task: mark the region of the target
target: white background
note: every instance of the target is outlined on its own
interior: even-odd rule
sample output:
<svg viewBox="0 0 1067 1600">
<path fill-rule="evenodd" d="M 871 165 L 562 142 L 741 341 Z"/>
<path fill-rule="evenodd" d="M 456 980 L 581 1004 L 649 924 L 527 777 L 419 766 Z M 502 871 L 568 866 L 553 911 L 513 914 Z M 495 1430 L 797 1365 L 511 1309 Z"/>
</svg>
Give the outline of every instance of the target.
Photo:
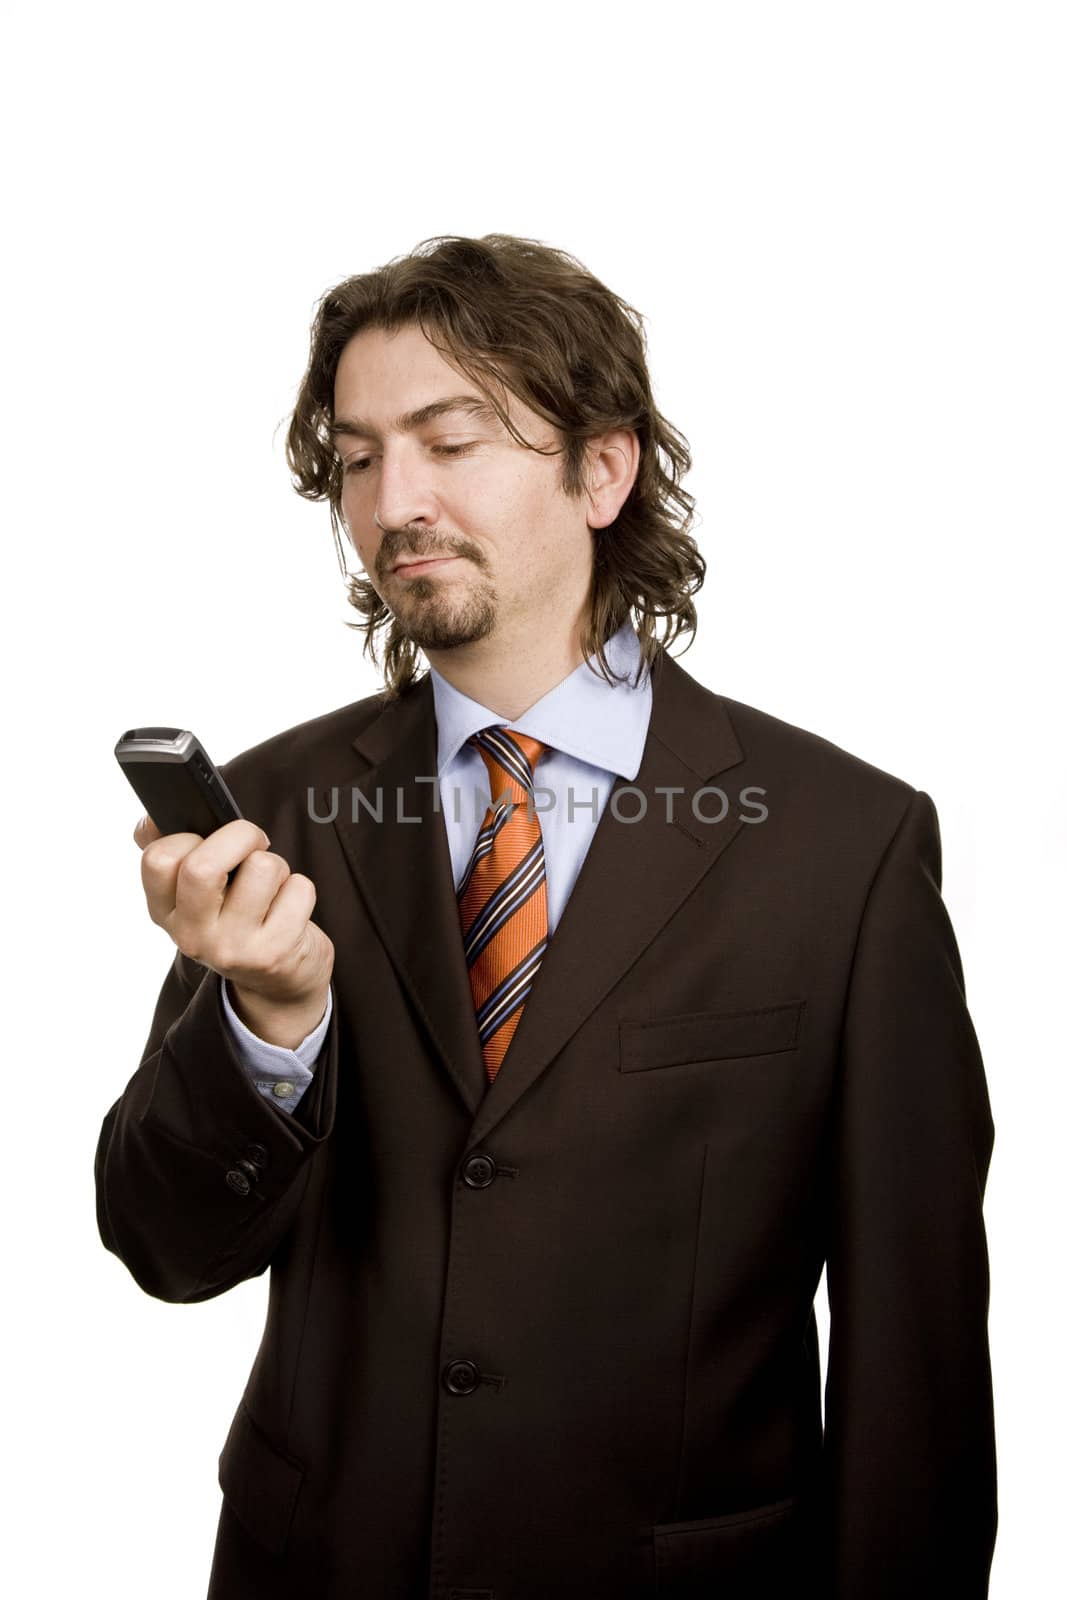
<svg viewBox="0 0 1067 1600">
<path fill-rule="evenodd" d="M 188 1308 L 147 1298 L 96 1237 L 92 1166 L 99 1123 L 137 1065 L 173 946 L 145 915 L 132 828 L 141 811 L 110 754 L 123 728 L 156 721 L 195 728 L 216 760 L 380 686 L 352 631 L 325 511 L 292 494 L 281 448 L 317 297 L 342 276 L 376 267 L 433 234 L 515 232 L 567 249 L 644 314 L 660 408 L 689 437 L 708 577 L 686 669 L 712 687 L 821 734 L 933 795 L 943 831 L 945 897 L 957 932 L 998 1130 L 987 1194 L 1001 1517 L 992 1591 L 997 1600 L 1062 1594 L 1063 1315 L 1058 1294 L 1062 1266 L 1064 785 L 1060 696 L 1065 413 L 1064 10 L 1055 4 L 849 4 L 469 5 L 9 5 L 4 32 L 4 500 L 6 756 L 3 862 L 7 934 L 4 1354 L 7 1593 L 186 1600 L 205 1591 L 219 1501 L 216 1458 L 257 1348 L 267 1281 Z"/>
</svg>

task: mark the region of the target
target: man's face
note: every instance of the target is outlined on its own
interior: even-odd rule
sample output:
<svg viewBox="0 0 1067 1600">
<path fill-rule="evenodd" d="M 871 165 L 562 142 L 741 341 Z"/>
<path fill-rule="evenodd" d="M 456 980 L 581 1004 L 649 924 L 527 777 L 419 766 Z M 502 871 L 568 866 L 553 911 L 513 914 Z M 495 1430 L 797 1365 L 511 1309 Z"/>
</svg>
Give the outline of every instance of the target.
<svg viewBox="0 0 1067 1600">
<path fill-rule="evenodd" d="M 584 498 L 567 498 L 561 488 L 561 456 L 541 456 L 514 441 L 475 386 L 446 362 L 415 325 L 390 333 L 378 328 L 364 330 L 349 341 L 339 360 L 334 389 L 335 444 L 343 465 L 342 510 L 349 537 L 375 590 L 416 645 L 426 649 L 445 649 L 477 641 L 497 631 L 514 638 L 528 625 L 581 612 L 589 591 L 593 551 Z M 541 447 L 559 447 L 553 430 L 509 392 L 507 412 L 522 436 Z M 461 396 L 479 410 L 458 408 L 419 420 L 407 414 Z M 397 567 L 427 557 L 431 564 Z"/>
</svg>

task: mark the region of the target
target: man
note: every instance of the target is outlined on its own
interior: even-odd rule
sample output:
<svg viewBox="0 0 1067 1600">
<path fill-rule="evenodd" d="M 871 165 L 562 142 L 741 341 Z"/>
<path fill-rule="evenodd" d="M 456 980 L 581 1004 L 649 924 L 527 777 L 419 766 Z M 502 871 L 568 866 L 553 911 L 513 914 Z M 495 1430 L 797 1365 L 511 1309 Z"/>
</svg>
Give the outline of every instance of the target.
<svg viewBox="0 0 1067 1600">
<path fill-rule="evenodd" d="M 984 1597 L 997 1519 L 982 1202 L 994 1131 L 954 935 L 941 899 L 938 821 L 930 796 L 823 740 L 700 685 L 662 647 L 694 624 L 703 563 L 689 532 L 686 444 L 654 407 L 639 317 L 573 259 L 530 240 L 440 239 L 325 296 L 288 437 L 297 490 L 327 502 L 369 574 L 349 587 L 371 649 L 386 630 L 384 690 L 270 739 L 222 768 L 246 816 L 204 839 L 137 826 L 148 911 L 177 944 L 140 1067 L 104 1121 L 96 1163 L 100 1233 L 146 1291 L 173 1302 L 201 1301 L 270 1268 L 265 1336 L 219 1462 L 223 1500 L 209 1593 L 213 1600 L 356 1596 L 461 1600 L 817 1595 L 852 1600 Z M 831 1310 L 824 1427 L 813 1299 L 825 1262 Z"/>
</svg>

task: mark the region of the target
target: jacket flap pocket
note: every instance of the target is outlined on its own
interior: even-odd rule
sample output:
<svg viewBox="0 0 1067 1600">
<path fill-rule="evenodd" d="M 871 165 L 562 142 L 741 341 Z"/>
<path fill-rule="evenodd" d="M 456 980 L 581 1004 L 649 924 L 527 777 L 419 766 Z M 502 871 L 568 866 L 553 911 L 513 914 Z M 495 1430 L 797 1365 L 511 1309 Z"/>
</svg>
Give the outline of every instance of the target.
<svg viewBox="0 0 1067 1600">
<path fill-rule="evenodd" d="M 238 1519 L 250 1534 L 268 1551 L 279 1555 L 285 1548 L 304 1470 L 300 1464 L 274 1447 L 255 1423 L 242 1399 L 219 1458 L 219 1485 Z"/>
<path fill-rule="evenodd" d="M 677 1600 L 704 1600 L 713 1592 L 717 1600 L 770 1600 L 797 1588 L 797 1558 L 801 1553 L 796 1498 L 788 1498 L 737 1514 L 653 1527 L 657 1594 Z"/>
<path fill-rule="evenodd" d="M 644 1022 L 620 1021 L 620 1071 L 637 1071 L 716 1059 L 750 1056 L 791 1050 L 797 1047 L 805 1002 L 801 1000 L 758 1009 L 691 1013 Z"/>
</svg>

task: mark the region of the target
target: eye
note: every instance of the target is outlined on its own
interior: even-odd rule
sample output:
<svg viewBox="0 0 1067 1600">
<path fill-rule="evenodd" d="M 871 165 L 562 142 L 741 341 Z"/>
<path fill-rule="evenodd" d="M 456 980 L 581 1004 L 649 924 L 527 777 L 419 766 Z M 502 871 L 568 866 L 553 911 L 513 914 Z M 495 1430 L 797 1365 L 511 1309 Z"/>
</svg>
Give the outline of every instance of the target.
<svg viewBox="0 0 1067 1600">
<path fill-rule="evenodd" d="M 431 447 L 434 453 L 449 458 L 456 458 L 467 454 L 475 448 L 477 441 L 462 444 L 448 445 L 439 445 Z M 345 476 L 364 475 L 364 468 L 370 465 L 376 458 L 372 456 L 365 456 L 351 459 L 343 465 L 343 472 Z"/>
</svg>

